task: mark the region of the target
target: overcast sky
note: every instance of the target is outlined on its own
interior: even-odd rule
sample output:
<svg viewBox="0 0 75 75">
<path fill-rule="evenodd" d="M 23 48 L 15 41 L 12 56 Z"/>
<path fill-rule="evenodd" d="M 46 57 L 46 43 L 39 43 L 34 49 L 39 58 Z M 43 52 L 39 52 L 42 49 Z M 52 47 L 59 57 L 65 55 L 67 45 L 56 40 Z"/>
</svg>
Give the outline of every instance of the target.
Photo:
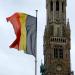
<svg viewBox="0 0 75 75">
<path fill-rule="evenodd" d="M 8 22 L 7 24 L 6 17 L 9 17 L 10 16 L 16 12 L 24 12 L 33 16 L 35 16 L 35 10 L 38 10 L 38 21 L 37 36 L 37 50 L 38 56 L 37 54 L 38 60 L 37 59 L 38 63 L 38 74 L 36 75 L 40 75 L 40 71 L 39 67 L 41 62 L 41 58 L 43 61 L 43 40 L 44 30 L 46 23 L 46 15 L 45 0 L 10 0 L 4 1 L 6 0 L 0 0 L 0 75 L 35 75 L 34 71 L 35 67 L 35 60 L 34 56 L 26 54 L 22 52 L 20 52 L 15 49 L 10 49 L 9 46 L 15 39 L 15 36 L 13 28 L 11 24 L 11 23 Z M 75 0 L 67 0 L 67 19 L 68 17 L 70 21 L 71 33 L 71 62 L 72 70 L 74 70 L 75 72 L 75 38 L 74 40 L 75 36 L 75 24 L 74 26 L 75 20 L 75 10 L 74 8 L 75 4 Z"/>
</svg>

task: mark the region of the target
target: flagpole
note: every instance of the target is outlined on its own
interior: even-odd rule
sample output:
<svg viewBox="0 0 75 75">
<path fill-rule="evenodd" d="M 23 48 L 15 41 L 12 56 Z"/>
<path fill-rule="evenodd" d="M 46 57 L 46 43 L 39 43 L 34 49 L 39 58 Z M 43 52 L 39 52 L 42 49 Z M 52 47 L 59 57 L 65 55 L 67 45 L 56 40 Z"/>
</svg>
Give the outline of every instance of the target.
<svg viewBox="0 0 75 75">
<path fill-rule="evenodd" d="M 38 10 L 36 10 L 36 50 L 35 54 L 36 52 L 35 57 L 35 75 L 37 75 L 37 14 Z"/>
</svg>

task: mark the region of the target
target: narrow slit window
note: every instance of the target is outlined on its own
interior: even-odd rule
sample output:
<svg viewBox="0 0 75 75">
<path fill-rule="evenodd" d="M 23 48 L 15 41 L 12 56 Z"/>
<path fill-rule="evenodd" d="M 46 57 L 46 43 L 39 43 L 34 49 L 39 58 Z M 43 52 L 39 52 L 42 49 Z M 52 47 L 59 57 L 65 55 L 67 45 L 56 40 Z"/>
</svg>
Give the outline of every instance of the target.
<svg viewBox="0 0 75 75">
<path fill-rule="evenodd" d="M 59 11 L 59 1 L 56 1 L 56 11 Z"/>
<path fill-rule="evenodd" d="M 62 12 L 64 12 L 64 2 L 62 2 Z"/>
<path fill-rule="evenodd" d="M 53 2 L 51 0 L 50 5 L 50 10 L 53 11 Z"/>
<path fill-rule="evenodd" d="M 52 24 L 50 27 L 50 35 L 53 35 L 53 32 L 54 28 Z"/>
<path fill-rule="evenodd" d="M 61 28 L 57 27 L 57 36 L 60 36 L 60 29 Z"/>
<path fill-rule="evenodd" d="M 54 48 L 54 58 L 58 58 L 58 49 L 56 48 Z"/>
<path fill-rule="evenodd" d="M 59 58 L 63 59 L 63 49 L 59 49 Z"/>
</svg>

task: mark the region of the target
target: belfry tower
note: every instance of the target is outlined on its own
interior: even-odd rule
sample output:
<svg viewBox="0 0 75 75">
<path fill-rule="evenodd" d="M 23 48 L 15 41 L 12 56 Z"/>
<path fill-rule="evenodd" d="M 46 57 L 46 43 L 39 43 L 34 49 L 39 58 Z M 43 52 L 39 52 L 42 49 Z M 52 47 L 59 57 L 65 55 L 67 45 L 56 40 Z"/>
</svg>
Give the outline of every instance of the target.
<svg viewBox="0 0 75 75">
<path fill-rule="evenodd" d="M 70 27 L 69 20 L 66 21 L 66 0 L 46 0 L 46 4 L 47 16 L 47 24 L 45 28 L 44 37 L 44 46 L 43 44 L 44 48 L 44 61 L 45 71 L 45 75 L 73 75 L 73 72 L 71 72 L 70 56 L 70 44 L 71 40 L 70 35 Z"/>
</svg>

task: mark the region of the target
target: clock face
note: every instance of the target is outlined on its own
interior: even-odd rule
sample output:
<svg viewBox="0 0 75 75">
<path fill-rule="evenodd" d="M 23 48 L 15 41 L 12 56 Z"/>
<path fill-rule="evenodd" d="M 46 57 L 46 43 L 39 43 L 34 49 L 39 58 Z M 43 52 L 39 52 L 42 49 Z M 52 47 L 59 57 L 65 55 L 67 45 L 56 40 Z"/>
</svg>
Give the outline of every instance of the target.
<svg viewBox="0 0 75 75">
<path fill-rule="evenodd" d="M 61 65 L 57 65 L 56 69 L 57 71 L 61 71 L 62 70 L 62 66 Z"/>
</svg>

